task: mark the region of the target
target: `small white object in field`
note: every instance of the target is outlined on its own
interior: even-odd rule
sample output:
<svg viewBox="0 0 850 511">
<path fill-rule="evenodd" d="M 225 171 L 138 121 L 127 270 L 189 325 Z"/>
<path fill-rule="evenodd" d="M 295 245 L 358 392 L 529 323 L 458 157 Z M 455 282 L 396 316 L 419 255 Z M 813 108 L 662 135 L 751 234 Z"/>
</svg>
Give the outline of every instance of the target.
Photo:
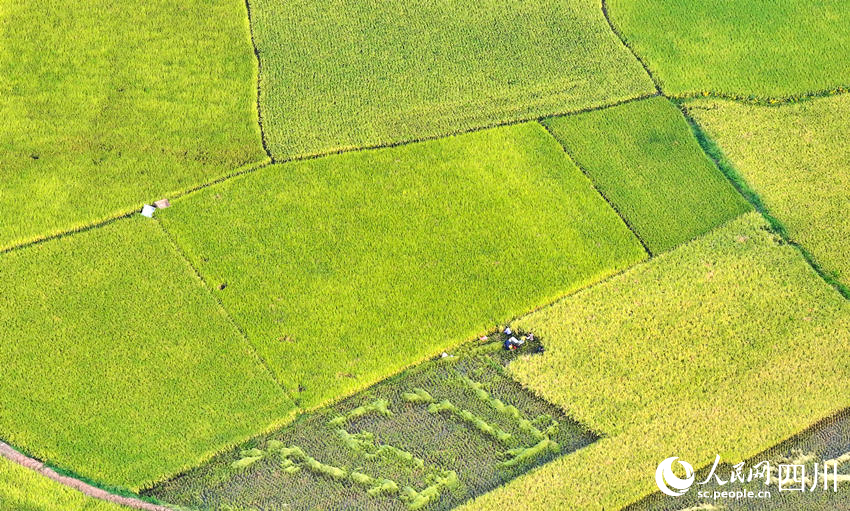
<svg viewBox="0 0 850 511">
<path fill-rule="evenodd" d="M 155 207 L 151 205 L 145 204 L 142 209 L 141 211 L 141 215 L 148 218 L 152 218 L 154 213 L 156 209 Z"/>
<path fill-rule="evenodd" d="M 168 199 L 166 198 L 154 202 L 154 206 L 158 209 L 164 209 L 170 207 L 170 203 Z"/>
<path fill-rule="evenodd" d="M 450 356 L 447 352 L 443 352 L 441 355 L 441 358 L 446 358 Z"/>
</svg>

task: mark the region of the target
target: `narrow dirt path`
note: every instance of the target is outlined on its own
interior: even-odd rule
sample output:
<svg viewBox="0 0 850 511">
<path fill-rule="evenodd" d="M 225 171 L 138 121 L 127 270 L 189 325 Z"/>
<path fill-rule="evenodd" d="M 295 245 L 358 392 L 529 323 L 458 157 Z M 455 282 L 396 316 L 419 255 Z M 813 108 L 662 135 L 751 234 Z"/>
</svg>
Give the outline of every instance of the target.
<svg viewBox="0 0 850 511">
<path fill-rule="evenodd" d="M 19 452 L 4 442 L 0 441 L 0 455 L 17 464 L 35 471 L 48 478 L 62 485 L 78 491 L 90 497 L 141 510 L 150 511 L 174 511 L 169 508 L 143 501 L 139 499 L 117 495 L 91 485 L 72 477 L 61 475 L 41 462 Z"/>
</svg>

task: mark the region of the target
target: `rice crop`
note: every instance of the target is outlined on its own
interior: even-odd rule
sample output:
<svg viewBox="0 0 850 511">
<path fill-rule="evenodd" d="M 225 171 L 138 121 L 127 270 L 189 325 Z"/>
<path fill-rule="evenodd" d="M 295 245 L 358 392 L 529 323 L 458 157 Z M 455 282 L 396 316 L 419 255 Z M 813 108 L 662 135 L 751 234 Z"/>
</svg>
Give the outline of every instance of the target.
<svg viewBox="0 0 850 511">
<path fill-rule="evenodd" d="M 546 343 L 544 355 L 517 359 L 508 366 L 509 373 L 540 396 L 562 407 L 573 418 L 604 435 L 597 443 L 546 464 L 460 508 L 466 510 L 510 508 L 520 502 L 524 509 L 619 509 L 657 490 L 653 476 L 660 461 L 674 455 L 690 462 L 697 470 L 712 463 L 719 453 L 729 464 L 744 460 L 850 405 L 845 385 L 850 373 L 850 304 L 814 272 L 797 250 L 771 231 L 763 218 L 753 211 L 704 236 L 518 320 L 515 326 L 531 330 Z"/>
<path fill-rule="evenodd" d="M 850 223 L 846 218 L 850 207 L 850 140 L 847 135 L 850 130 L 850 96 L 843 95 L 776 107 L 762 107 L 738 104 L 730 101 L 700 100 L 685 103 L 687 110 L 717 145 L 746 187 L 755 193 L 757 200 L 791 240 L 800 244 L 829 279 L 843 287 L 846 296 L 850 297 Z"/>
<path fill-rule="evenodd" d="M 847 69 L 850 65 L 850 52 L 843 51 L 850 36 L 850 13 L 844 0 L 822 0 L 802 5 L 794 0 L 772 0 L 768 2 L 754 2 L 747 0 L 708 0 L 697 2 L 660 2 L 653 0 L 607 0 L 607 9 L 611 20 L 637 54 L 641 56 L 656 77 L 665 93 L 679 96 L 712 93 L 733 96 L 767 98 L 803 96 L 809 93 L 848 85 Z"/>
<path fill-rule="evenodd" d="M 0 149 L 2 156 L 0 196 L 0 249 L 111 218 L 178 191 L 184 190 L 265 158 L 257 121 L 256 98 L 256 64 L 249 37 L 247 14 L 242 0 L 168 2 L 163 0 L 116 2 L 89 0 L 61 2 L 4 1 L 0 11 Z"/>
<path fill-rule="evenodd" d="M 608 27 L 597 0 L 523 2 L 518 0 L 384 1 L 333 0 L 328 2 L 251 0 L 251 15 L 262 68 L 260 86 L 264 125 L 270 149 L 277 159 L 415 140 L 607 104 L 655 92 L 653 84 L 641 66 Z"/>
<path fill-rule="evenodd" d="M 284 506 L 294 510 L 328 509 L 397 510 L 448 510 L 469 498 L 485 492 L 563 454 L 574 453 L 598 438 L 556 408 L 530 393 L 506 376 L 499 354 L 492 349 L 503 342 L 498 336 L 488 344 L 467 346 L 450 357 L 425 362 L 334 405 L 308 413 L 283 429 L 261 436 L 216 457 L 208 463 L 154 487 L 147 494 L 176 505 L 208 507 L 214 509 L 276 509 Z M 428 406 L 445 402 L 512 436 L 511 448 L 472 421 L 458 421 L 444 413 L 429 413 Z M 341 427 L 337 420 L 378 401 L 389 413 L 362 413 Z M 535 349 L 528 345 L 510 356 L 529 356 Z M 524 422 L 546 428 L 534 435 Z M 501 410 L 490 405 L 496 402 L 504 404 Z"/>
<path fill-rule="evenodd" d="M 750 206 L 703 152 L 678 107 L 663 97 L 655 97 L 593 112 L 548 119 L 543 122 L 565 146 L 570 154 L 629 223 L 653 253 L 660 253 L 702 234 L 732 218 L 750 210 Z"/>
<path fill-rule="evenodd" d="M 536 122 L 399 147 L 345 154 L 272 166 L 207 188 L 174 201 L 171 207 L 156 214 L 300 406 L 309 408 L 361 389 L 410 365 L 478 335 L 497 324 L 629 266 L 646 256 L 638 241 L 551 136 Z"/>
<path fill-rule="evenodd" d="M 32 470 L 18 465 L 0 456 L 0 511 L 123 511 L 125 507 L 88 497 L 77 491 L 63 486 Z"/>
<path fill-rule="evenodd" d="M 0 431 L 4 440 L 42 460 L 107 485 L 136 490 L 203 461 L 207 456 L 291 417 L 292 404 L 189 267 L 172 246 L 155 221 L 136 216 L 99 228 L 0 255 L 0 316 L 3 326 L 0 330 Z"/>
</svg>

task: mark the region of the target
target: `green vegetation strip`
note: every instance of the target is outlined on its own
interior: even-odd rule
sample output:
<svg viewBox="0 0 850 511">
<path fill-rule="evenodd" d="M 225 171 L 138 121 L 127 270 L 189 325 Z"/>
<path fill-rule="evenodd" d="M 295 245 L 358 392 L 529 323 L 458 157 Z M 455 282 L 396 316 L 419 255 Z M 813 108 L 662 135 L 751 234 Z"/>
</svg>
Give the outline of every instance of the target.
<svg viewBox="0 0 850 511">
<path fill-rule="evenodd" d="M 110 485 L 137 490 L 203 461 L 216 451 L 291 416 L 292 405 L 209 294 L 154 221 L 136 216 L 93 230 L 0 255 L 0 279 L 3 283 L 0 313 L 5 325 L 0 332 L 0 389 L 0 430 L 4 439 L 52 465 L 70 468 L 83 476 Z"/>
<path fill-rule="evenodd" d="M 415 456 L 411 453 L 390 445 L 379 445 L 375 443 L 374 434 L 364 431 L 356 434 L 352 434 L 343 429 L 338 429 L 337 432 L 347 446 L 352 449 L 364 453 L 367 458 L 372 458 L 386 454 L 414 467 L 420 469 L 424 468 L 424 460 Z"/>
<path fill-rule="evenodd" d="M 329 421 L 329 425 L 334 426 L 341 426 L 350 421 L 356 420 L 368 414 L 377 414 L 386 417 L 392 416 L 392 412 L 388 408 L 388 401 L 385 399 L 378 399 L 370 403 L 356 408 L 348 412 L 344 415 L 340 415 Z"/>
<path fill-rule="evenodd" d="M 429 413 L 435 414 L 446 413 L 471 425 L 481 432 L 493 438 L 499 442 L 508 445 L 512 444 L 514 440 L 512 435 L 489 423 L 477 415 L 468 410 L 459 408 L 448 400 L 443 400 L 430 404 L 427 409 Z"/>
<path fill-rule="evenodd" d="M 701 149 L 678 107 L 664 97 L 655 97 L 602 110 L 576 115 L 547 119 L 544 123 L 588 174 L 603 195 L 607 197 L 653 253 L 661 253 L 706 232 L 720 224 L 751 209 L 747 202 L 734 188 Z"/>
<path fill-rule="evenodd" d="M 520 2 L 516 0 L 386 1 L 333 0 L 323 3 L 301 1 L 251 0 L 255 39 L 262 64 L 261 100 L 265 130 L 272 153 L 277 159 L 421 139 L 610 104 L 656 92 L 652 83 L 640 65 L 608 27 L 597 0 Z"/>
<path fill-rule="evenodd" d="M 169 2 L 162 0 L 107 3 L 94 0 L 54 3 L 27 0 L 3 0 L 0 6 L 0 151 L 3 155 L 0 236 L 0 250 L 43 237 L 75 229 L 124 214 L 146 202 L 190 188 L 266 158 L 261 143 L 256 110 L 256 64 L 252 55 L 244 2 L 238 0 Z"/>
<path fill-rule="evenodd" d="M 771 231 L 761 216 L 754 212 L 733 221 L 703 237 L 521 319 L 516 326 L 531 330 L 547 343 L 543 356 L 522 358 L 508 366 L 511 373 L 527 386 L 605 436 L 593 445 L 556 460 L 462 507 L 466 510 L 506 508 L 521 501 L 525 509 L 616 509 L 656 490 L 652 475 L 660 461 L 674 454 L 698 467 L 712 463 L 716 454 L 735 464 L 849 405 L 846 382 L 850 374 L 850 304 L 818 277 L 796 250 Z M 599 471 L 606 475 L 601 485 Z"/>
<path fill-rule="evenodd" d="M 850 65 L 850 52 L 842 50 L 850 38 L 850 13 L 845 0 L 823 0 L 802 5 L 795 0 L 773 0 L 769 2 L 753 2 L 749 0 L 708 0 L 697 2 L 659 2 L 655 0 L 607 0 L 608 15 L 631 46 L 644 60 L 666 93 L 678 96 L 715 93 L 733 96 L 768 98 L 805 96 L 809 93 L 848 85 L 850 81 L 846 71 Z"/>
<path fill-rule="evenodd" d="M 688 112 L 717 144 L 744 183 L 755 194 L 756 199 L 778 227 L 783 229 L 789 239 L 800 244 L 828 280 L 839 285 L 846 296 L 850 297 L 850 223 L 846 218 L 850 207 L 850 131 L 850 96 L 843 95 L 808 101 L 804 103 L 774 107 L 752 106 L 717 100 L 697 100 L 684 103 Z"/>
<path fill-rule="evenodd" d="M 534 421 L 530 421 L 524 417 L 522 413 L 514 406 L 505 404 L 502 400 L 494 397 L 484 389 L 484 385 L 480 382 L 476 382 L 467 377 L 463 377 L 462 380 L 475 394 L 478 399 L 487 403 L 490 407 L 515 421 L 523 431 L 533 436 L 536 440 L 541 441 L 545 439 L 547 435 L 554 434 L 557 430 L 558 422 L 549 416 L 540 416 Z M 536 427 L 535 422 L 543 422 L 547 423 L 545 433 Z"/>
<path fill-rule="evenodd" d="M 538 123 L 528 123 L 399 147 L 352 153 L 268 167 L 183 197 L 157 214 L 238 324 L 302 407 L 312 407 L 367 386 L 407 366 L 482 333 L 492 325 L 624 269 L 645 257 L 641 245 L 554 140 Z"/>
</svg>

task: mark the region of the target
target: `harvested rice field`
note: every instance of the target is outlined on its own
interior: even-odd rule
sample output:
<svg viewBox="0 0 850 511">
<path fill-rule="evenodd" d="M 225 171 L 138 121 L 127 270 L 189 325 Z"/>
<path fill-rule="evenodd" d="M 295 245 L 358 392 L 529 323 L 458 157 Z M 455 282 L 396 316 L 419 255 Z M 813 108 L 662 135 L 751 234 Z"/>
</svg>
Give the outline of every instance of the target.
<svg viewBox="0 0 850 511">
<path fill-rule="evenodd" d="M 155 487 L 149 494 L 169 502 L 191 506 L 303 509 L 352 507 L 371 510 L 448 509 L 552 459 L 574 452 L 597 440 L 598 436 L 564 415 L 560 409 L 532 395 L 504 374 L 501 350 L 505 336 L 488 339 L 451 356 L 427 362 L 365 390 L 338 404 L 299 418 L 294 424 L 238 447 L 195 470 Z M 530 342 L 511 355 L 535 356 L 536 347 Z"/>
<path fill-rule="evenodd" d="M 186 2 L 48 2 L 0 0 L 0 436 L 0 511 L 360 511 L 762 511 L 850 510 L 850 215 L 850 22 L 850 12 L 840 0 L 797 2 L 594 0 L 365 1 L 193 0 Z"/>
</svg>

